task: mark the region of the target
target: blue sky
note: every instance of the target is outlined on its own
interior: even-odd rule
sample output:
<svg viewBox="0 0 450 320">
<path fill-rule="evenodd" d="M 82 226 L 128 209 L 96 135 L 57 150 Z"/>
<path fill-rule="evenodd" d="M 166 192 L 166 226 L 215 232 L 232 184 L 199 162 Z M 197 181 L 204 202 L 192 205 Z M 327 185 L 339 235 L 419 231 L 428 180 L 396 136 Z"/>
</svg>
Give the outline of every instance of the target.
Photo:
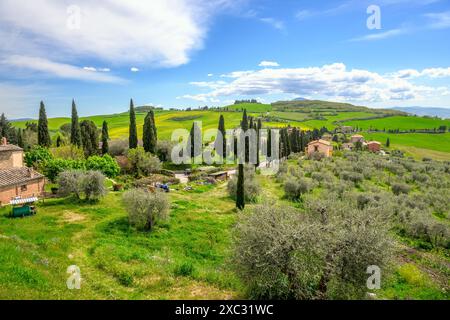
<svg viewBox="0 0 450 320">
<path fill-rule="evenodd" d="M 347 102 L 375 107 L 416 106 L 450 107 L 450 2 L 442 0 L 317 1 L 271 0 L 153 0 L 149 3 L 137 0 L 121 1 L 113 0 L 93 1 L 2 0 L 0 4 L 0 37 L 4 42 L 0 49 L 0 106 L 9 118 L 35 117 L 40 100 L 44 100 L 49 116 L 69 116 L 71 99 L 75 97 L 81 116 L 126 111 L 130 97 L 139 105 L 150 104 L 167 108 L 227 105 L 235 99 L 254 98 L 267 102 L 300 97 Z M 371 4 L 379 8 L 381 29 L 368 29 L 367 22 L 375 11 L 366 12 Z"/>
</svg>

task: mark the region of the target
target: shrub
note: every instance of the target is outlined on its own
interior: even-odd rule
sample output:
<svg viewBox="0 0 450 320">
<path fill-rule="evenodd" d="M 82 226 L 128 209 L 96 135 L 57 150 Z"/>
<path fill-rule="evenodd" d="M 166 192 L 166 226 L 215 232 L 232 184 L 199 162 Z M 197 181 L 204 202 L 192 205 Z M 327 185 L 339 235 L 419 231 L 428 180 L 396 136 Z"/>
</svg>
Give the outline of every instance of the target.
<svg viewBox="0 0 450 320">
<path fill-rule="evenodd" d="M 120 168 L 116 160 L 111 157 L 110 155 L 106 154 L 102 156 L 93 156 L 89 157 L 86 161 L 86 169 L 89 170 L 94 170 L 99 171 L 106 175 L 107 177 L 112 178 L 116 177 L 120 172 Z"/>
<path fill-rule="evenodd" d="M 81 170 L 68 170 L 60 173 L 57 181 L 59 188 L 58 192 L 63 196 L 67 196 L 73 194 L 79 199 L 82 191 L 82 178 L 84 174 Z"/>
<path fill-rule="evenodd" d="M 45 176 L 52 182 L 55 182 L 59 174 L 64 171 L 69 170 L 85 170 L 85 161 L 76 160 L 54 159 L 50 160 L 46 161 L 40 165 L 40 167 Z"/>
<path fill-rule="evenodd" d="M 359 173 L 355 172 L 351 172 L 345 171 L 340 173 L 340 178 L 344 180 L 351 181 L 355 184 L 361 183 L 364 179 L 363 175 Z"/>
<path fill-rule="evenodd" d="M 256 180 L 256 176 L 254 170 L 254 166 L 250 165 L 245 167 L 244 176 L 244 197 L 247 202 L 256 202 L 261 191 L 261 188 L 258 181 Z M 237 189 L 237 175 L 234 175 L 228 182 L 227 188 L 229 195 L 232 199 L 236 199 Z"/>
<path fill-rule="evenodd" d="M 101 172 L 97 171 L 88 171 L 83 174 L 82 181 L 81 183 L 83 191 L 85 195 L 85 200 L 97 200 L 102 197 L 106 195 L 107 191 L 105 187 L 105 176 Z"/>
<path fill-rule="evenodd" d="M 101 172 L 95 171 L 90 171 L 86 172 L 79 170 L 68 170 L 60 173 L 57 180 L 59 185 L 59 193 L 63 196 L 67 196 L 73 194 L 79 199 L 84 192 L 85 200 L 97 200 L 102 197 L 106 194 L 106 189 L 104 183 L 105 178 Z"/>
<path fill-rule="evenodd" d="M 72 145 L 68 145 L 66 146 L 62 146 L 57 148 L 53 148 L 52 147 L 51 152 L 54 158 L 59 158 L 67 160 L 84 160 L 84 151 L 80 148 Z"/>
<path fill-rule="evenodd" d="M 403 193 L 403 194 L 407 194 L 409 193 L 411 188 L 407 184 L 401 183 L 396 183 L 392 184 L 392 191 L 395 195 L 399 195 Z"/>
<path fill-rule="evenodd" d="M 129 146 L 129 144 L 128 140 L 113 140 L 109 142 L 109 154 L 112 156 L 122 156 L 127 154 Z"/>
<path fill-rule="evenodd" d="M 158 221 L 166 219 L 169 207 L 169 202 L 166 194 L 157 190 L 157 191 L 153 193 L 140 189 L 133 189 L 124 193 L 123 197 L 123 201 L 129 217 L 130 224 L 139 230 L 147 231 L 151 231 Z"/>
<path fill-rule="evenodd" d="M 38 168 L 40 164 L 53 159 L 52 155 L 48 149 L 40 146 L 34 146 L 30 151 L 25 153 L 24 160 L 27 166 L 30 167 Z"/>
<path fill-rule="evenodd" d="M 262 299 L 359 299 L 364 298 L 367 290 L 366 283 L 367 277 L 366 270 L 369 265 L 376 265 L 383 269 L 391 258 L 392 246 L 387 227 L 375 211 L 356 210 L 343 203 L 337 203 L 331 199 L 327 199 L 315 208 L 308 209 L 305 215 L 290 207 L 279 207 L 266 204 L 240 215 L 234 234 L 233 264 L 237 274 L 246 286 L 251 298 Z"/>
<path fill-rule="evenodd" d="M 288 178 L 284 185 L 284 190 L 287 197 L 292 200 L 296 200 L 300 199 L 302 195 L 308 193 L 313 187 L 313 185 L 310 179 L 306 178 L 298 179 L 292 178 Z"/>
<path fill-rule="evenodd" d="M 143 175 L 147 176 L 155 172 L 159 172 L 162 166 L 160 160 L 155 156 L 151 154 L 146 152 L 142 147 L 136 147 L 138 148 L 128 150 L 128 158 L 130 165 L 130 169 L 133 174 L 138 177 Z"/>
<path fill-rule="evenodd" d="M 191 262 L 185 262 L 181 264 L 176 266 L 174 272 L 175 276 L 184 276 L 186 277 L 191 276 L 194 274 L 195 270 L 195 268 Z"/>
</svg>

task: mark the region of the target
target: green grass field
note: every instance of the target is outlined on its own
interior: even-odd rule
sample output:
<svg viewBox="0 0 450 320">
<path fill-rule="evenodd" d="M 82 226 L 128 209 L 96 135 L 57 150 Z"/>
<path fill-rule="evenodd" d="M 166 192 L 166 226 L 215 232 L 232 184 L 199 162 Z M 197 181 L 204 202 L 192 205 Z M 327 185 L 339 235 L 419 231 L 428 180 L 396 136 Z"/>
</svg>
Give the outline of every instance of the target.
<svg viewBox="0 0 450 320">
<path fill-rule="evenodd" d="M 242 118 L 241 108 L 247 109 L 249 115 L 255 116 L 268 115 L 275 119 L 270 122 L 263 122 L 263 127 L 270 127 L 275 128 L 279 127 L 294 126 L 306 130 L 325 127 L 331 130 L 341 123 L 366 130 L 370 128 L 407 130 L 414 129 L 432 129 L 444 125 L 450 126 L 450 121 L 430 118 L 407 116 L 393 116 L 368 120 L 350 120 L 377 116 L 381 116 L 388 111 L 373 110 L 357 106 L 352 109 L 346 105 L 337 104 L 333 110 L 331 103 L 321 104 L 316 102 L 300 103 L 304 112 L 278 111 L 286 106 L 278 103 L 271 105 L 247 103 L 228 106 L 228 110 L 239 110 L 237 111 L 167 111 L 157 110 L 155 116 L 159 139 L 166 140 L 170 139 L 174 129 L 185 129 L 190 130 L 193 120 L 202 122 L 203 129 L 217 129 L 220 114 L 224 115 L 226 128 L 230 129 L 238 127 Z M 416 158 L 430 157 L 439 160 L 450 160 L 450 140 L 448 132 L 444 135 L 426 134 L 416 134 L 412 133 L 404 134 L 370 133 L 372 134 L 363 133 L 367 140 L 377 140 L 384 143 L 387 137 L 391 137 L 391 147 L 399 149 Z M 93 120 L 100 129 L 104 119 L 108 122 L 110 137 L 114 139 L 124 139 L 128 138 L 129 122 L 128 112 L 118 114 L 83 117 L 79 120 L 88 119 Z M 70 118 L 49 118 L 49 129 L 55 134 L 63 124 L 70 123 Z M 136 113 L 138 136 L 141 137 L 145 113 Z M 26 120 L 21 122 L 14 122 L 15 126 L 24 128 Z M 319 120 L 307 120 L 318 115 L 324 118 Z M 300 110 L 293 108 L 290 104 L 288 110 Z"/>
<path fill-rule="evenodd" d="M 450 133 L 440 134 L 409 133 L 401 134 L 376 133 L 363 133 L 367 141 L 368 140 L 374 140 L 379 141 L 384 145 L 389 136 L 390 142 L 390 148 L 399 149 L 406 152 L 406 154 L 414 157 L 418 159 L 421 159 L 425 157 L 432 158 L 438 160 L 450 160 Z"/>
<path fill-rule="evenodd" d="M 440 126 L 445 126 L 450 127 L 450 120 L 448 119 L 445 120 L 433 118 L 420 117 L 408 116 L 395 116 L 391 117 L 376 119 L 366 120 L 352 121 L 348 121 L 344 122 L 345 125 L 354 126 L 360 128 L 364 130 L 373 129 L 384 130 L 382 129 L 390 130 L 401 129 L 399 130 L 422 129 L 436 129 Z"/>
</svg>

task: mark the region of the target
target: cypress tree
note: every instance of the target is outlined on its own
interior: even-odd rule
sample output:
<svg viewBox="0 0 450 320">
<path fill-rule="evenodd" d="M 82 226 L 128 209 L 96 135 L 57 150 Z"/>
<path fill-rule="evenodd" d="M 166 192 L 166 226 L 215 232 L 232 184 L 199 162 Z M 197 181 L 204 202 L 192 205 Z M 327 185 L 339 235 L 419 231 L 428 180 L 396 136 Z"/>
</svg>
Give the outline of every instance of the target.
<svg viewBox="0 0 450 320">
<path fill-rule="evenodd" d="M 188 141 L 188 146 L 191 158 L 193 159 L 196 157 L 201 155 L 202 151 L 201 149 L 202 145 L 202 135 L 199 127 L 197 123 L 198 122 L 193 122 L 193 124 L 190 131 L 190 135 Z"/>
<path fill-rule="evenodd" d="M 98 154 L 98 143 L 99 145 L 98 133 L 97 128 L 94 122 L 90 120 L 85 120 L 80 123 L 80 124 L 82 140 L 83 150 L 84 148 L 85 156 L 87 157 Z"/>
<path fill-rule="evenodd" d="M 23 149 L 24 148 L 23 133 L 22 129 L 20 127 L 18 130 L 18 136 L 17 138 L 18 142 L 18 146 Z"/>
<path fill-rule="evenodd" d="M 38 144 L 41 146 L 46 147 L 50 147 L 51 145 L 51 141 L 49 132 L 48 127 L 48 122 L 44 104 L 41 100 L 39 113 L 38 128 Z"/>
<path fill-rule="evenodd" d="M 81 130 L 78 117 L 75 101 L 73 99 L 72 101 L 72 105 L 71 126 L 71 144 L 79 147 L 82 145 L 81 136 Z"/>
<path fill-rule="evenodd" d="M 156 153 L 156 146 L 157 142 L 155 134 L 155 130 L 153 121 L 154 117 L 152 116 L 152 112 L 148 112 L 146 116 L 144 121 L 143 132 L 143 146 L 145 151 L 148 152 L 152 153 Z"/>
<path fill-rule="evenodd" d="M 272 142 L 272 136 L 271 129 L 268 129 L 267 147 L 267 157 L 269 158 L 269 162 L 272 155 L 272 148 L 271 150 Z"/>
<path fill-rule="evenodd" d="M 241 210 L 245 209 L 244 186 L 244 166 L 242 163 L 238 165 L 238 177 L 237 186 L 236 203 L 236 207 Z"/>
<path fill-rule="evenodd" d="M 157 139 L 157 132 L 156 123 L 154 115 L 154 113 L 153 109 L 150 109 L 150 113 L 153 126 L 152 127 L 154 132 L 155 142 L 155 147 L 156 149 Z"/>
<path fill-rule="evenodd" d="M 109 139 L 109 134 L 108 125 L 106 121 L 104 121 L 102 125 L 102 132 L 101 136 L 102 146 L 102 154 L 104 155 L 108 153 L 109 153 L 109 145 L 108 141 Z"/>
<path fill-rule="evenodd" d="M 390 147 L 390 141 L 389 136 L 386 141 L 386 147 Z"/>
<path fill-rule="evenodd" d="M 129 131 L 129 149 L 133 149 L 137 148 L 138 144 L 137 129 L 136 122 L 136 118 L 133 100 L 131 98 L 130 103 L 130 109 L 129 114 L 130 118 Z"/>
<path fill-rule="evenodd" d="M 218 131 L 221 132 L 222 136 L 222 145 L 221 150 L 222 148 L 222 154 L 219 155 L 223 158 L 227 157 L 226 156 L 226 133 L 224 119 L 223 115 L 220 115 L 218 127 Z M 219 147 L 216 143 L 216 150 L 221 148 Z"/>
<path fill-rule="evenodd" d="M 247 115 L 246 109 L 244 109 L 243 118 L 241 122 L 241 128 L 245 134 L 249 128 L 248 116 Z M 245 163 L 248 163 L 249 161 L 249 138 L 247 137 L 245 137 L 245 141 L 244 145 L 245 151 L 244 149 L 245 159 Z"/>
</svg>

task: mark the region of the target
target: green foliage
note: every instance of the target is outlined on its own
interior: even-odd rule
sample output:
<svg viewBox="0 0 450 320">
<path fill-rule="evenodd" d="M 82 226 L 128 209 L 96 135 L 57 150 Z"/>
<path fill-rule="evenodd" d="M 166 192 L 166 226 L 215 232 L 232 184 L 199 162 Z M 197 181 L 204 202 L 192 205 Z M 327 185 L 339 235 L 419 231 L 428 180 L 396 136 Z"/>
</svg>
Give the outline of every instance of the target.
<svg viewBox="0 0 450 320">
<path fill-rule="evenodd" d="M 129 125 L 129 149 L 133 149 L 137 148 L 138 144 L 137 130 L 136 121 L 136 116 L 134 106 L 132 98 L 130 101 L 130 105 L 129 118 L 130 116 Z"/>
<path fill-rule="evenodd" d="M 99 171 L 106 175 L 107 177 L 112 178 L 116 177 L 120 172 L 120 168 L 116 160 L 107 154 L 106 155 L 100 156 L 93 156 L 89 157 L 86 161 L 86 169 L 89 170 Z"/>
<path fill-rule="evenodd" d="M 145 150 L 141 147 L 136 147 L 138 148 L 128 150 L 127 156 L 130 166 L 131 173 L 132 173 L 137 177 L 143 176 L 147 176 L 154 172 L 156 172 L 160 170 L 162 166 L 158 158 L 149 153 L 145 152 Z"/>
<path fill-rule="evenodd" d="M 48 126 L 48 122 L 44 104 L 41 100 L 39 112 L 38 129 L 38 144 L 41 146 L 46 147 L 50 147 L 51 145 L 51 140 L 49 131 Z"/>
<path fill-rule="evenodd" d="M 169 202 L 166 194 L 160 191 L 157 191 L 153 193 L 140 189 L 133 189 L 123 193 L 123 201 L 128 214 L 130 224 L 138 230 L 147 231 L 151 231 L 153 227 L 159 220 L 166 220 L 169 207 Z"/>
<path fill-rule="evenodd" d="M 234 244 L 234 264 L 236 272 L 245 284 L 251 297 L 258 299 L 360 299 L 365 297 L 367 276 L 365 272 L 368 266 L 376 265 L 384 270 L 391 259 L 392 242 L 387 232 L 387 227 L 381 218 L 380 210 L 357 210 L 343 202 L 331 198 L 320 201 L 315 200 L 306 204 L 306 213 L 304 214 L 290 207 L 280 207 L 267 204 L 261 205 L 241 215 L 235 231 Z"/>
<path fill-rule="evenodd" d="M 105 196 L 107 192 L 105 185 L 105 177 L 100 171 L 89 171 L 73 170 L 69 169 L 61 172 L 58 177 L 59 193 L 64 196 L 73 195 L 80 199 L 83 193 L 86 201 L 96 201 Z"/>
<path fill-rule="evenodd" d="M 253 165 L 238 165 L 238 174 L 233 176 L 229 181 L 227 187 L 228 193 L 230 197 L 236 201 L 236 205 L 240 204 L 242 207 L 245 206 L 245 202 L 256 202 L 261 192 L 261 187 L 259 183 L 256 178 L 255 170 Z"/>
<path fill-rule="evenodd" d="M 154 154 L 156 153 L 157 146 L 157 142 L 156 129 L 154 121 L 154 116 L 153 111 L 150 111 L 146 116 L 144 121 L 143 134 L 143 146 L 145 151 Z"/>
<path fill-rule="evenodd" d="M 82 146 L 82 142 L 81 129 L 79 122 L 75 101 L 73 99 L 72 104 L 72 113 L 71 117 L 70 134 L 70 140 L 71 144 L 80 147 Z"/>
<path fill-rule="evenodd" d="M 86 158 L 87 157 L 98 154 L 99 139 L 98 135 L 98 131 L 96 126 L 94 122 L 89 120 L 83 120 L 80 124 L 82 141 L 82 145 L 85 153 Z"/>
<path fill-rule="evenodd" d="M 76 160 L 62 159 L 58 158 L 56 159 L 51 159 L 41 163 L 40 168 L 44 174 L 51 182 L 55 182 L 59 174 L 64 171 L 74 169 L 85 170 L 85 161 L 80 160 Z"/>
<path fill-rule="evenodd" d="M 102 154 L 104 155 L 109 153 L 109 146 L 108 142 L 109 138 L 108 125 L 106 121 L 104 121 L 102 125 L 102 132 L 101 136 L 102 146 Z"/>
<path fill-rule="evenodd" d="M 33 147 L 30 151 L 26 152 L 24 156 L 24 160 L 27 166 L 30 167 L 38 168 L 41 164 L 53 159 L 53 157 L 49 150 L 46 148 L 38 145 Z"/>
</svg>

